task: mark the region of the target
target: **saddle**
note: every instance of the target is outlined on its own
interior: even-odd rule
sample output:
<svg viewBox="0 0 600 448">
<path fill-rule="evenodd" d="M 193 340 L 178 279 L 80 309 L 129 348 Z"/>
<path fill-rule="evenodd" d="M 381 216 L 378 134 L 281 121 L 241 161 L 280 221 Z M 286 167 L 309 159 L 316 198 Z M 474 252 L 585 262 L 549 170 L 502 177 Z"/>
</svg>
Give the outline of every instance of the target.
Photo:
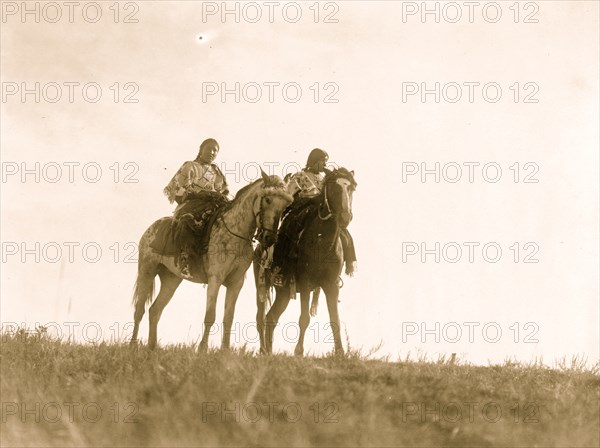
<svg viewBox="0 0 600 448">
<path fill-rule="evenodd" d="M 194 271 L 199 271 L 196 267 L 202 261 L 202 255 L 208 251 L 208 247 L 211 229 L 215 222 L 224 212 L 229 201 L 225 196 L 219 193 L 206 191 L 195 195 L 180 205 L 175 211 L 173 217 L 160 221 L 157 226 L 157 231 L 154 239 L 150 244 L 151 249 L 156 253 L 166 256 L 175 256 L 176 265 L 180 264 L 180 257 L 183 253 L 188 258 L 190 266 L 194 264 Z"/>
</svg>

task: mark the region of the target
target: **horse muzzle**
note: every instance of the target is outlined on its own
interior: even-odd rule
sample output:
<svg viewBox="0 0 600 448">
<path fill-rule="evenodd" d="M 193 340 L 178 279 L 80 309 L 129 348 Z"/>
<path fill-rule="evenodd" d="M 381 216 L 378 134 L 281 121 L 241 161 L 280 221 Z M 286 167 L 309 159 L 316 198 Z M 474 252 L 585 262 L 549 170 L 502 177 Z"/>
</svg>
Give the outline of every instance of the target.
<svg viewBox="0 0 600 448">
<path fill-rule="evenodd" d="M 275 231 L 267 229 L 263 229 L 261 232 L 259 240 L 264 249 L 265 248 L 271 247 L 277 240 L 277 234 Z"/>
</svg>

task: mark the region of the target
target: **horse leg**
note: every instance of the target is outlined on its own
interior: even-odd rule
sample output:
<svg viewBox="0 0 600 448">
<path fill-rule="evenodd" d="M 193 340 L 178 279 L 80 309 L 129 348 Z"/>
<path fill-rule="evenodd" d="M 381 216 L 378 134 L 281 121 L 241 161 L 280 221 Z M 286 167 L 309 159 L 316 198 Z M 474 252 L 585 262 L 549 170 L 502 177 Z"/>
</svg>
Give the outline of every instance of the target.
<svg viewBox="0 0 600 448">
<path fill-rule="evenodd" d="M 339 288 L 336 283 L 332 282 L 323 287 L 326 297 L 327 305 L 330 318 L 330 324 L 332 329 L 334 340 L 334 350 L 336 354 L 344 354 L 341 338 L 340 329 L 340 321 L 338 309 Z"/>
<path fill-rule="evenodd" d="M 265 333 L 265 325 L 266 309 L 265 302 L 261 300 L 260 295 L 257 290 L 256 298 L 257 308 L 256 320 L 257 326 L 257 330 L 259 335 L 260 343 L 260 354 L 266 354 Z"/>
<path fill-rule="evenodd" d="M 277 288 L 276 297 L 274 302 L 266 316 L 265 331 L 265 349 L 268 354 L 272 353 L 273 337 L 273 333 L 276 326 L 281 315 L 286 308 L 290 300 L 288 288 Z"/>
<path fill-rule="evenodd" d="M 207 290 L 207 306 L 205 314 L 203 336 L 198 349 L 199 352 L 206 352 L 208 349 L 208 342 L 211 328 L 215 321 L 217 297 L 221 284 L 214 275 L 209 280 Z"/>
<path fill-rule="evenodd" d="M 159 273 L 161 284 L 159 294 L 149 310 L 149 318 L 150 324 L 148 344 L 150 349 L 155 349 L 157 342 L 157 328 L 158 322 L 162 314 L 163 310 L 172 298 L 177 288 L 183 280 L 164 268 Z"/>
<path fill-rule="evenodd" d="M 235 309 L 236 302 L 244 282 L 244 276 L 242 275 L 238 281 L 234 284 L 227 286 L 225 302 L 225 307 L 223 325 L 222 349 L 229 349 L 230 343 L 231 330 Z"/>
<path fill-rule="evenodd" d="M 299 320 L 300 333 L 299 334 L 299 339 L 295 348 L 294 354 L 297 356 L 303 356 L 304 352 L 303 344 L 306 330 L 310 322 L 309 306 L 310 298 L 310 290 L 303 290 L 300 292 L 301 310 L 301 314 Z"/>
<path fill-rule="evenodd" d="M 257 310 L 256 317 L 257 331 L 259 335 L 260 345 L 260 353 L 265 354 L 266 352 L 264 334 L 264 329 L 266 313 L 266 308 L 265 303 L 267 299 L 263 295 L 263 289 L 268 290 L 268 285 L 262 285 L 260 279 L 261 271 L 261 267 L 260 263 L 263 250 L 260 243 L 254 254 L 253 269 L 255 281 L 256 299 Z M 266 276 L 266 273 L 262 274 Z M 265 301 L 261 300 L 265 298 Z"/>
</svg>

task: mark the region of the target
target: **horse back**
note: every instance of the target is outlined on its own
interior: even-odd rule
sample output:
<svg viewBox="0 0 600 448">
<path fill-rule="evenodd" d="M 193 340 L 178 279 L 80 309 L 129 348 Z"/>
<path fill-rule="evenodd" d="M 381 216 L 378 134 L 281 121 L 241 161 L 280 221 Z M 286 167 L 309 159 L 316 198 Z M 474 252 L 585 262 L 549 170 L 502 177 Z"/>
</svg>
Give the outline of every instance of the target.
<svg viewBox="0 0 600 448">
<path fill-rule="evenodd" d="M 163 217 L 154 222 L 145 232 L 140 243 L 140 247 L 143 240 L 147 241 L 148 246 L 156 253 L 166 256 L 173 256 L 178 253 L 175 238 L 175 232 L 173 232 L 173 217 Z"/>
</svg>

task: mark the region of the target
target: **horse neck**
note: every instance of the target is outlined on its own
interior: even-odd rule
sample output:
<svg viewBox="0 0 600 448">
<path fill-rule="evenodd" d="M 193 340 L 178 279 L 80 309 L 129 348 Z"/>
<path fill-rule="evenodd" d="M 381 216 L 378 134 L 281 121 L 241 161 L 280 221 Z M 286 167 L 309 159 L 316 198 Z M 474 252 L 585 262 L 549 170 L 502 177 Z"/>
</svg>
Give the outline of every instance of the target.
<svg viewBox="0 0 600 448">
<path fill-rule="evenodd" d="M 320 218 L 320 215 L 330 213 L 325 210 L 325 196 L 325 194 L 320 202 L 318 213 L 314 217 L 307 227 L 312 227 L 316 233 L 322 236 L 318 239 L 319 243 L 318 244 L 322 246 L 326 246 L 331 248 L 339 236 L 340 228 L 334 216 L 324 220 Z"/>
<path fill-rule="evenodd" d="M 260 188 L 260 182 L 258 182 L 253 185 L 239 197 L 236 197 L 232 202 L 230 207 L 223 215 L 223 219 L 229 229 L 239 235 L 246 236 L 251 239 L 256 230 L 256 222 L 253 210 L 254 201 Z"/>
</svg>

